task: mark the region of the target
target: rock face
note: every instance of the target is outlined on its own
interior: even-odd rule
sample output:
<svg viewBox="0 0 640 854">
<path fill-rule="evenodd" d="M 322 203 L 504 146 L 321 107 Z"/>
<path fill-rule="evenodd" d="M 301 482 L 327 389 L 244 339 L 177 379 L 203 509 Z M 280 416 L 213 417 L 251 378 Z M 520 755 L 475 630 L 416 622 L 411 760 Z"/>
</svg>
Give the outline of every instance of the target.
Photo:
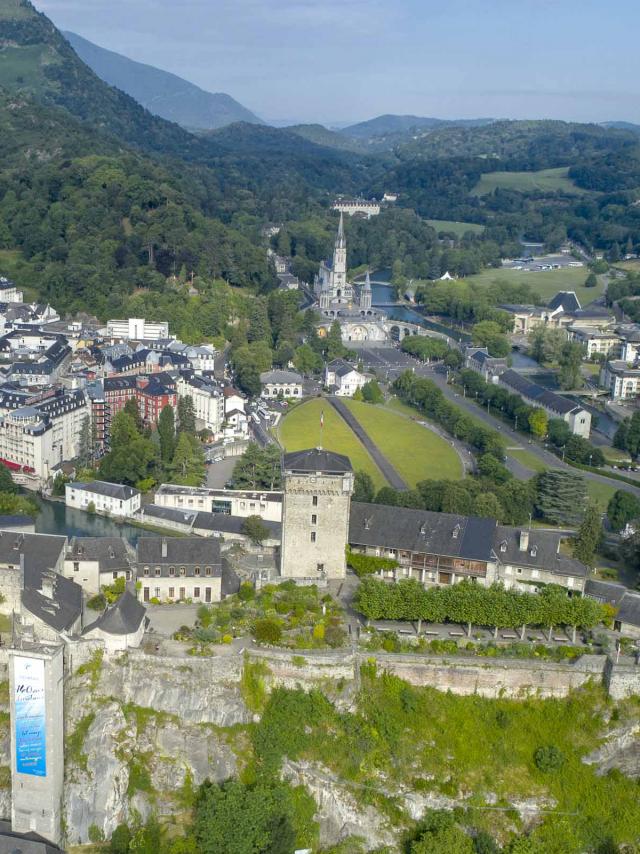
<svg viewBox="0 0 640 854">
<path fill-rule="evenodd" d="M 598 766 L 597 773 L 603 775 L 615 768 L 625 775 L 634 778 L 640 778 L 640 726 L 632 725 L 613 731 L 602 746 L 584 758 L 585 764 L 594 764 Z"/>
</svg>

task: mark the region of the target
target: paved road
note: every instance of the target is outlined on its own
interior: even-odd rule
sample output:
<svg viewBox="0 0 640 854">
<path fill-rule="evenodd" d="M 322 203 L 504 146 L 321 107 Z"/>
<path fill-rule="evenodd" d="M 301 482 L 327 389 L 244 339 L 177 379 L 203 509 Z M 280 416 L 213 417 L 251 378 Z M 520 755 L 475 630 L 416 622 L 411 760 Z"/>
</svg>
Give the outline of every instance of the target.
<svg viewBox="0 0 640 854">
<path fill-rule="evenodd" d="M 388 482 L 394 489 L 403 491 L 408 489 L 408 485 L 399 475 L 383 454 L 379 450 L 345 404 L 339 398 L 333 397 L 327 398 L 331 404 L 360 440 L 365 447 Z"/>
<path fill-rule="evenodd" d="M 500 431 L 509 446 L 523 447 L 550 468 L 559 468 L 583 474 L 586 479 L 617 488 L 624 489 L 640 497 L 640 488 L 599 475 L 589 472 L 581 472 L 564 463 L 556 456 L 543 448 L 535 442 L 530 445 L 523 441 L 522 435 L 517 433 L 500 420 L 487 413 L 486 409 L 456 392 L 446 381 L 446 376 L 440 373 L 432 367 L 422 365 L 415 368 L 415 373 L 435 382 L 449 400 L 489 426 Z M 514 460 L 510 460 L 508 466 L 515 476 L 524 479 L 530 477 L 533 472 L 525 466 Z"/>
</svg>

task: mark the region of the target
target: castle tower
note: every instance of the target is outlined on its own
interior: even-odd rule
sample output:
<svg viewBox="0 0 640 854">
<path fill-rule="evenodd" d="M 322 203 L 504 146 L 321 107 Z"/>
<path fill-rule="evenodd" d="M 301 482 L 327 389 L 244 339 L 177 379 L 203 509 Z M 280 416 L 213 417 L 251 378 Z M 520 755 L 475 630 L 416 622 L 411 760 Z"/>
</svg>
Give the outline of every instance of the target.
<svg viewBox="0 0 640 854">
<path fill-rule="evenodd" d="M 338 231 L 335 242 L 332 268 L 333 276 L 333 280 L 332 284 L 335 298 L 350 297 L 346 292 L 347 288 L 347 255 L 346 240 L 344 232 L 344 227 L 343 214 L 341 211 L 340 216 Z"/>
<path fill-rule="evenodd" d="M 62 805 L 64 770 L 63 683 L 63 647 L 51 644 L 31 644 L 27 650 L 13 649 L 9 651 L 11 738 L 11 821 L 13 830 L 22 833 L 33 831 L 59 845 L 62 837 Z"/>
<path fill-rule="evenodd" d="M 284 491 L 281 556 L 281 577 L 286 578 L 344 578 L 346 573 L 345 549 L 348 541 L 350 506 L 354 476 L 349 457 L 316 448 L 284 454 L 282 467 Z"/>
<path fill-rule="evenodd" d="M 369 311 L 372 306 L 372 294 L 369 271 L 367 269 L 365 281 L 360 293 L 360 308 L 364 311 Z"/>
</svg>

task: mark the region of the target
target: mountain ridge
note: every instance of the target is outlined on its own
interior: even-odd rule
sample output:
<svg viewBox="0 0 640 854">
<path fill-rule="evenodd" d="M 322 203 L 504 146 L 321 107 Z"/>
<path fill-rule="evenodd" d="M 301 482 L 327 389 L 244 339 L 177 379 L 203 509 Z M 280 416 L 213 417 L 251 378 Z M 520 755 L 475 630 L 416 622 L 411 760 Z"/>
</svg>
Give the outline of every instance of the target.
<svg viewBox="0 0 640 854">
<path fill-rule="evenodd" d="M 220 92 L 212 93 L 177 75 L 146 63 L 140 62 L 98 45 L 71 31 L 62 31 L 63 35 L 80 58 L 98 77 L 108 84 L 126 93 L 153 114 L 180 125 L 185 129 L 199 131 L 220 128 L 237 121 L 259 124 L 263 124 L 262 120 L 227 93 Z"/>
</svg>

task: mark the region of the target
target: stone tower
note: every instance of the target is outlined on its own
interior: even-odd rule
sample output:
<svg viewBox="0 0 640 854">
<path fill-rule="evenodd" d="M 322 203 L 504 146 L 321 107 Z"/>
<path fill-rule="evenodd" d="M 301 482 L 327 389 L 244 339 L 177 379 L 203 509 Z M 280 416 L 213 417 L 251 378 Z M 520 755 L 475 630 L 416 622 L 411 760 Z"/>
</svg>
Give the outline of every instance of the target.
<svg viewBox="0 0 640 854">
<path fill-rule="evenodd" d="M 350 506 L 354 477 L 350 458 L 318 448 L 284 454 L 283 460 L 283 482 L 284 492 L 281 557 L 281 577 L 286 578 L 344 578 L 346 571 L 345 550 L 348 540 Z"/>
<path fill-rule="evenodd" d="M 22 833 L 33 831 L 58 845 L 62 839 L 62 805 L 64 770 L 63 684 L 63 647 L 52 644 L 25 644 L 25 649 L 9 650 L 11 738 L 11 821 L 13 830 Z"/>
<path fill-rule="evenodd" d="M 346 240 L 344 232 L 344 227 L 343 214 L 341 211 L 338 230 L 335 242 L 332 267 L 333 277 L 332 286 L 335 298 L 339 299 L 346 296 L 347 280 L 347 255 Z"/>
<path fill-rule="evenodd" d="M 369 311 L 372 306 L 372 294 L 369 271 L 367 270 L 365 281 L 360 293 L 360 308 L 364 311 Z"/>
</svg>

